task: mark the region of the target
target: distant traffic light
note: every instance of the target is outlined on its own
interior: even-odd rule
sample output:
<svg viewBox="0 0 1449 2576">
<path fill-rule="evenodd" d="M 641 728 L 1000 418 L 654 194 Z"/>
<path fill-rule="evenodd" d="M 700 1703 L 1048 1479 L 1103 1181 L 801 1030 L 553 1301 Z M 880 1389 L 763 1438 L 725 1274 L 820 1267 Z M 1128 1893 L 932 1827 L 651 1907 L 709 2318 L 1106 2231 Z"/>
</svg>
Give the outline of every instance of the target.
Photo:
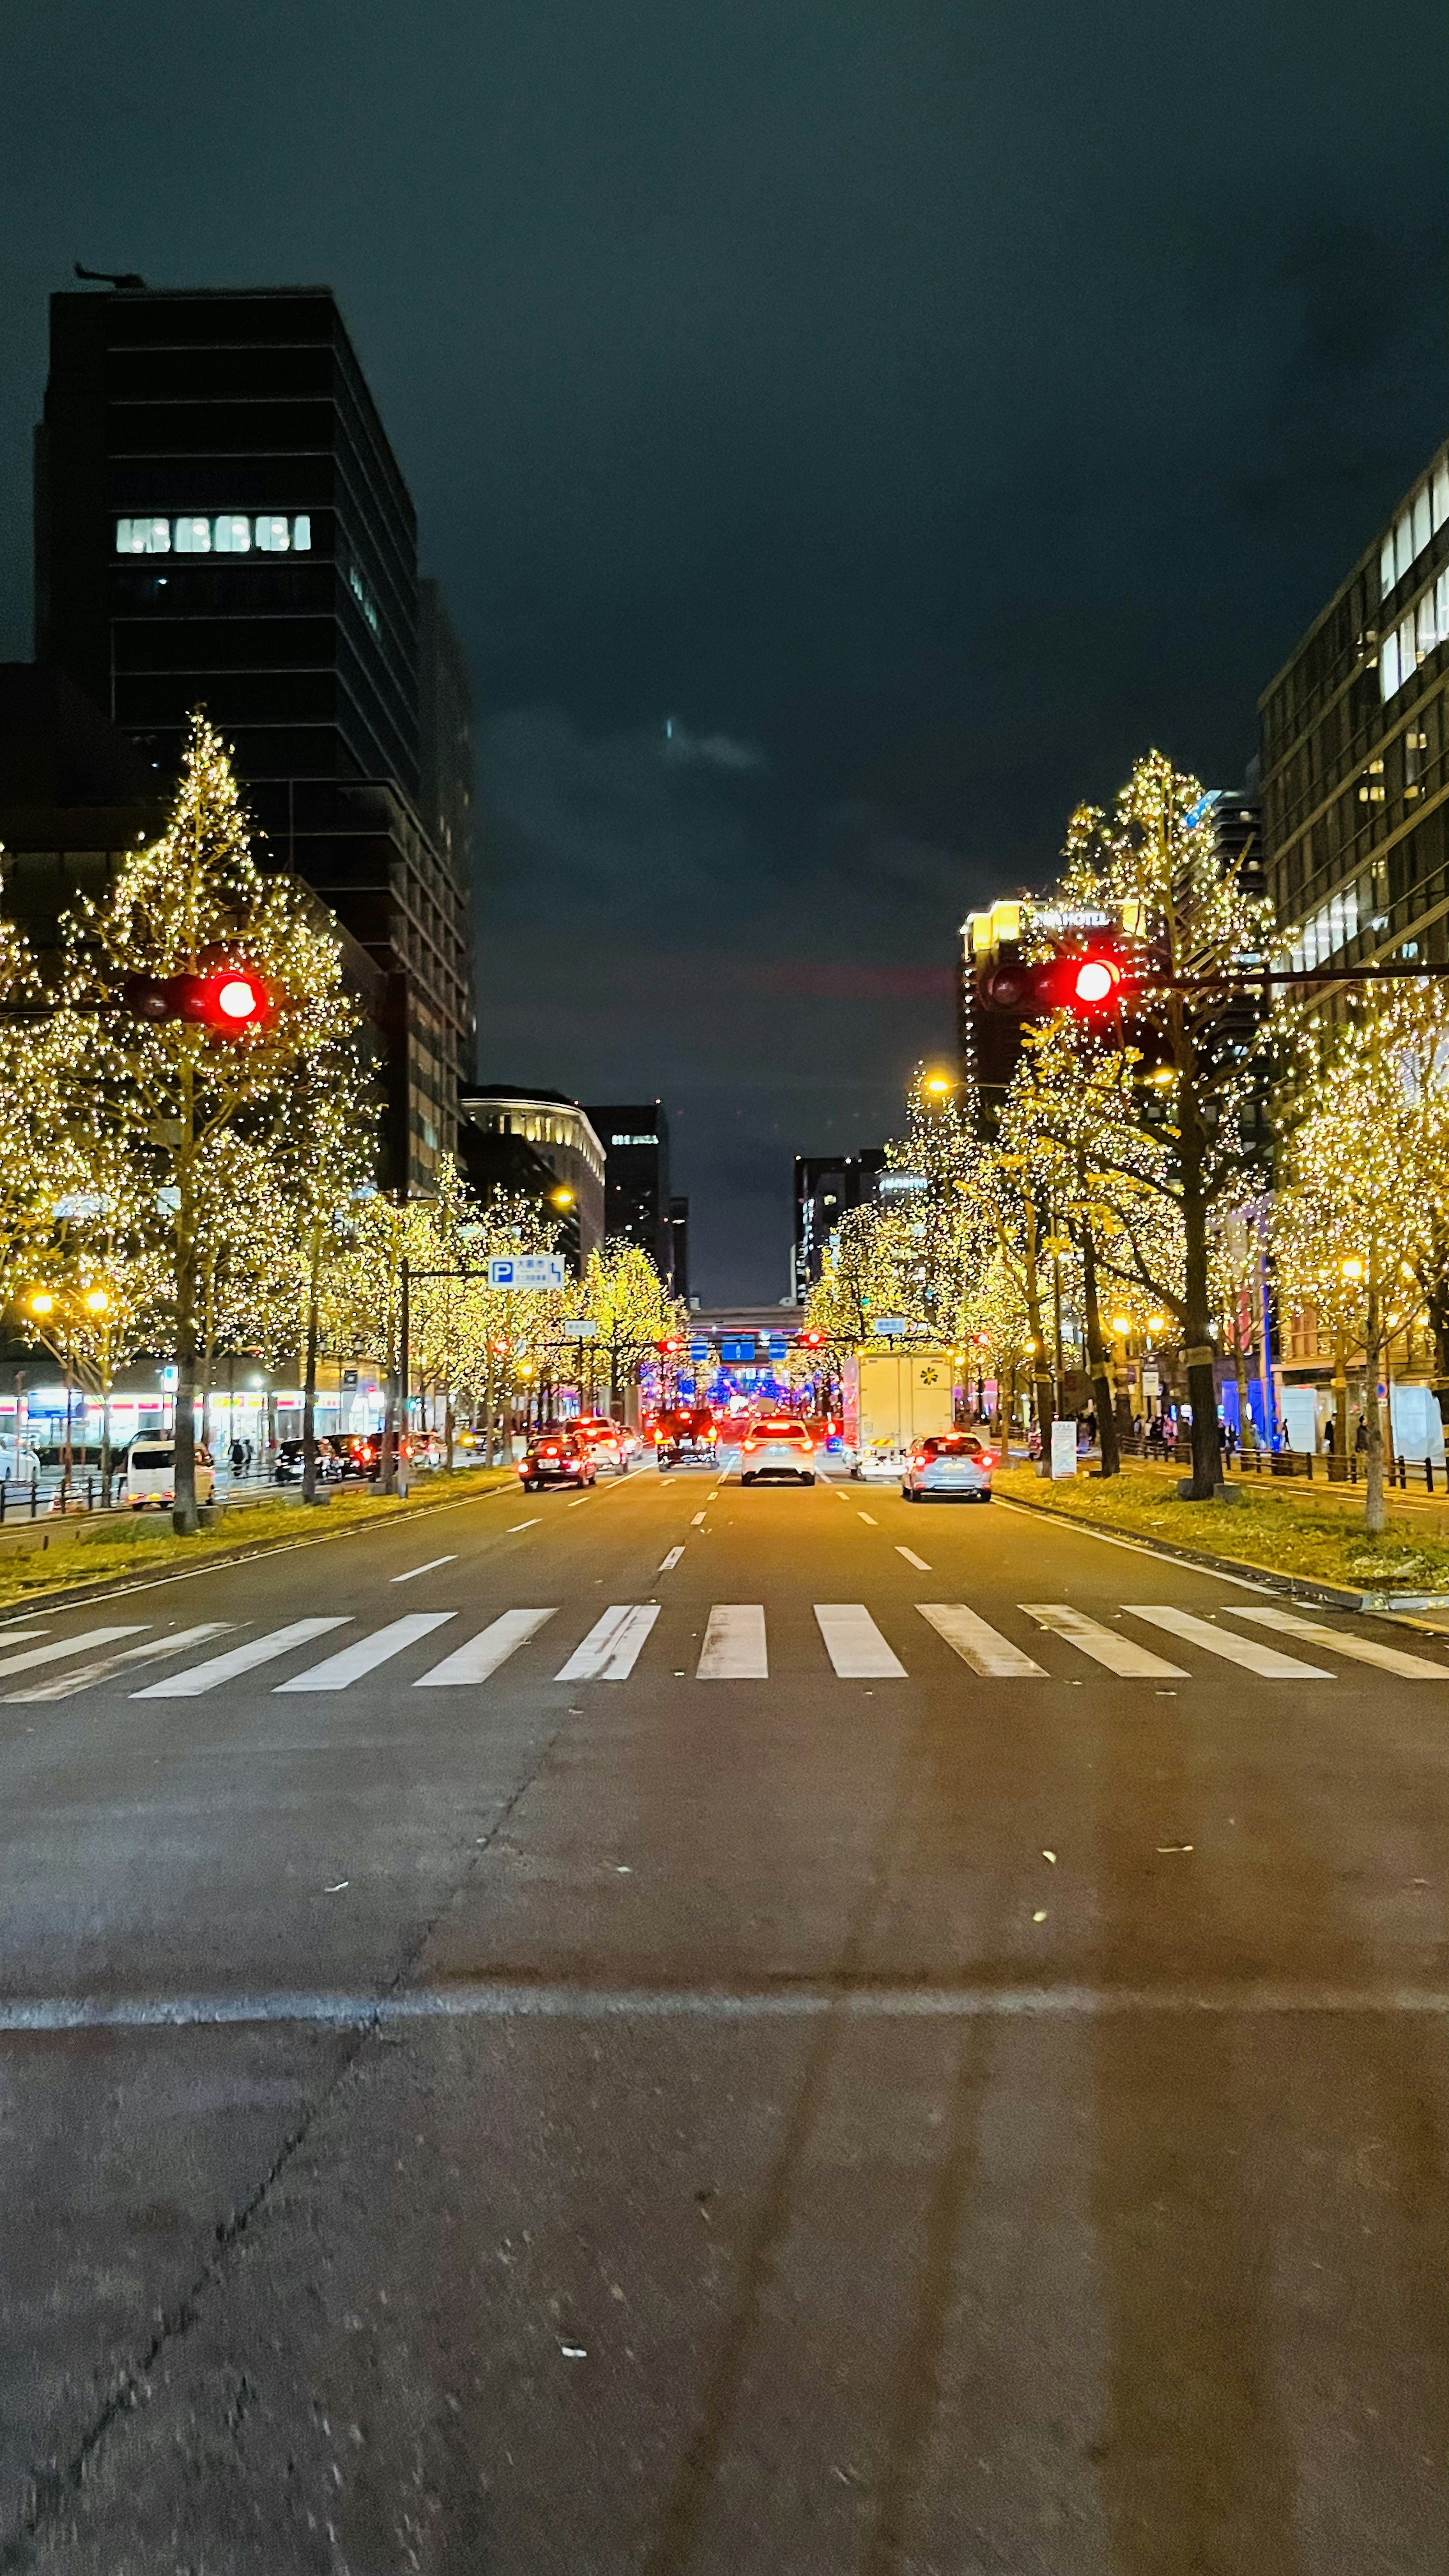
<svg viewBox="0 0 1449 2576">
<path fill-rule="evenodd" d="M 223 966 L 202 975 L 184 974 L 165 979 L 134 975 L 126 979 L 120 991 L 123 1004 L 135 1017 L 157 1023 L 174 1019 L 202 1026 L 221 1036 L 240 1037 L 266 1018 L 273 998 L 264 980 L 252 967 Z"/>
<path fill-rule="evenodd" d="M 683 1340 L 678 1337 L 665 1337 L 656 1340 L 654 1346 L 657 1352 L 664 1357 L 678 1355 L 684 1348 Z"/>
<path fill-rule="evenodd" d="M 812 1350 L 822 1347 L 825 1339 L 824 1333 L 817 1329 L 809 1329 L 801 1332 L 798 1338 L 801 1346 Z"/>
<path fill-rule="evenodd" d="M 982 1004 L 990 1009 L 1026 1017 L 1042 1017 L 1064 1009 L 1083 1019 L 1095 1018 L 1130 998 L 1133 980 L 1125 961 L 1115 952 L 1100 946 L 1033 964 L 1011 962 L 989 970 L 981 976 L 978 987 Z"/>
</svg>

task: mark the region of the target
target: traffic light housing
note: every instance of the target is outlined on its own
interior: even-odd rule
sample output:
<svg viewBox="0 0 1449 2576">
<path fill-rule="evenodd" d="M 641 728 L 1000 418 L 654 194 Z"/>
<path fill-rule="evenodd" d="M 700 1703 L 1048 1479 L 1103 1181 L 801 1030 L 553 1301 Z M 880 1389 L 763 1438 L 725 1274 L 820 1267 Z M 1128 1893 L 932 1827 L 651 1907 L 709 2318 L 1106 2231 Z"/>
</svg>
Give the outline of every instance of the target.
<svg viewBox="0 0 1449 2576">
<path fill-rule="evenodd" d="M 272 996 L 263 978 L 251 966 L 218 966 L 203 974 L 182 974 L 166 979 L 137 975 L 127 978 L 121 989 L 121 1000 L 132 1016 L 154 1023 L 177 1020 L 201 1026 L 218 1035 L 236 1039 L 264 1022 L 271 1008 Z"/>
<path fill-rule="evenodd" d="M 1135 980 L 1127 962 L 1116 948 L 1101 943 L 1035 963 L 1012 962 L 986 970 L 979 979 L 978 990 L 984 1007 L 1029 1018 L 1043 1018 L 1062 1009 L 1083 1020 L 1100 1020 L 1131 999 Z"/>
</svg>

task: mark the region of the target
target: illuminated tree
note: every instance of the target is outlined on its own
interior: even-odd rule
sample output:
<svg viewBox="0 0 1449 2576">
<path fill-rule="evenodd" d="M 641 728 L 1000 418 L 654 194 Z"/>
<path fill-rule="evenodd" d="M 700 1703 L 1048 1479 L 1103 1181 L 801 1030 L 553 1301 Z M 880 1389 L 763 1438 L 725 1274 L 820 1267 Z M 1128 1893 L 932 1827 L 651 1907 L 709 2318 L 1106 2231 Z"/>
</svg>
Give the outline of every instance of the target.
<svg viewBox="0 0 1449 2576">
<path fill-rule="evenodd" d="M 181 776 L 167 827 L 158 842 L 128 853 L 106 898 L 83 904 L 68 922 L 59 1027 L 62 1042 L 81 1040 L 79 1078 L 89 1127 L 120 1135 L 128 1162 L 158 1202 L 172 1263 L 176 1391 L 174 1524 L 179 1532 L 195 1531 L 194 1408 L 204 1321 L 209 1174 L 233 1137 L 272 1145 L 300 1171 L 306 1120 L 331 1073 L 340 1078 L 356 1024 L 356 1012 L 341 990 L 341 946 L 309 896 L 288 876 L 264 876 L 253 859 L 245 815 L 222 739 L 198 711 L 190 721 Z M 271 1005 L 257 1024 L 225 1037 L 192 1020 L 140 1020 L 125 998 L 127 978 L 206 974 L 219 966 L 250 967 L 267 982 Z M 350 1097 L 361 1111 L 361 1083 Z"/>
<path fill-rule="evenodd" d="M 1449 1000 L 1438 983 L 1363 992 L 1336 1031 L 1296 1021 L 1294 1096 L 1302 1108 L 1281 1156 L 1273 1218 L 1274 1266 L 1281 1293 L 1312 1305 L 1335 1337 L 1341 1381 L 1344 1342 L 1363 1352 L 1367 1482 L 1365 1527 L 1374 1535 L 1384 1529 L 1383 1428 L 1378 1389 L 1389 1340 L 1424 1302 L 1420 1271 L 1431 1266 L 1445 1225 L 1449 1172 Z"/>
<path fill-rule="evenodd" d="M 1182 1333 L 1193 1424 L 1192 1496 L 1210 1497 L 1221 1480 L 1212 1343 L 1217 1307 L 1211 1273 L 1211 1239 L 1218 1212 L 1241 1205 L 1263 1181 L 1249 1037 L 1243 1023 L 1242 986 L 1263 959 L 1271 936 L 1270 909 L 1243 887 L 1240 861 L 1225 862 L 1216 844 L 1211 803 L 1199 783 L 1154 751 L 1138 761 L 1111 814 L 1082 806 L 1070 820 L 1062 888 L 1066 901 L 1124 917 L 1138 925 L 1143 978 L 1132 1011 L 1132 1048 L 1124 1051 L 1118 1095 L 1120 1115 L 1090 1148 L 1100 1177 L 1099 1203 L 1113 1206 L 1122 1225 L 1116 1267 L 1174 1316 Z"/>
</svg>

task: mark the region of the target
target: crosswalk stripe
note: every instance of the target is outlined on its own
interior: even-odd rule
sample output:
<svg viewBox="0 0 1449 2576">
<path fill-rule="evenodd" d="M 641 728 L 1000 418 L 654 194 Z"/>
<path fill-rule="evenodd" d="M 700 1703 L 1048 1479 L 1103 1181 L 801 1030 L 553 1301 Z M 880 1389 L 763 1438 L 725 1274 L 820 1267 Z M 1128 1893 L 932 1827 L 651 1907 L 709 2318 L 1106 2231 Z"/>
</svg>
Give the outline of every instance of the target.
<svg viewBox="0 0 1449 2576">
<path fill-rule="evenodd" d="M 1311 1678 L 1325 1680 L 1336 1678 L 1331 1672 L 1222 1629 L 1188 1611 L 1165 1605 L 1123 1604 L 1124 1609 L 1158 1627 L 1263 1678 L 1284 1679 Z"/>
<path fill-rule="evenodd" d="M 23 1654 L 6 1657 L 0 1664 L 0 1676 L 71 1657 L 90 1648 L 110 1643 L 119 1638 L 139 1634 L 149 1623 L 131 1622 L 94 1628 L 65 1639 L 30 1649 Z"/>
<path fill-rule="evenodd" d="M 7 1703 L 56 1702 L 91 1687 L 136 1664 L 172 1657 L 219 1634 L 231 1631 L 236 1622 L 212 1620 L 161 1638 L 152 1638 L 77 1669 L 71 1668 L 44 1681 L 5 1695 Z"/>
<path fill-rule="evenodd" d="M 994 1677 L 1045 1677 L 1044 1668 L 965 1605 L 949 1603 L 916 1603 L 917 1610 L 964 1662 L 978 1674 Z"/>
<path fill-rule="evenodd" d="M 904 1668 L 863 1604 L 816 1604 L 813 1611 L 837 1677 L 866 1679 L 906 1677 Z"/>
<path fill-rule="evenodd" d="M 196 1697 L 350 1621 L 343 1615 L 308 1617 L 250 1640 L 179 1675 L 171 1675 L 130 1695 L 135 1699 Z"/>
<path fill-rule="evenodd" d="M 714 1605 L 710 1611 L 695 1678 L 702 1681 L 736 1679 L 768 1679 L 768 1664 L 765 1617 L 762 1605 Z"/>
<path fill-rule="evenodd" d="M 414 1687 L 441 1687 L 482 1683 L 556 1614 L 556 1608 L 513 1609 L 497 1617 L 469 1641 L 415 1680 Z"/>
<path fill-rule="evenodd" d="M 304 1693 L 341 1690 L 455 1617 L 455 1612 L 410 1614 L 395 1620 L 275 1687 L 278 1693 Z"/>
<path fill-rule="evenodd" d="M 1189 1679 L 1184 1670 L 1148 1650 L 1133 1637 L 1103 1625 L 1067 1604 L 1023 1603 L 1018 1606 L 1046 1630 L 1062 1635 L 1089 1657 L 1121 1677 L 1139 1677 L 1159 1679 Z"/>
<path fill-rule="evenodd" d="M 1235 1603 L 1223 1605 L 1236 1616 L 1242 1616 L 1305 1642 L 1326 1648 L 1408 1679 L 1449 1680 L 1449 1667 L 1374 1639 L 1348 1634 L 1277 1608 L 1244 1606 Z"/>
<path fill-rule="evenodd" d="M 658 1604 L 623 1604 L 608 1608 L 556 1676 L 558 1681 L 623 1680 L 631 1674 L 637 1657 L 659 1614 Z"/>
</svg>

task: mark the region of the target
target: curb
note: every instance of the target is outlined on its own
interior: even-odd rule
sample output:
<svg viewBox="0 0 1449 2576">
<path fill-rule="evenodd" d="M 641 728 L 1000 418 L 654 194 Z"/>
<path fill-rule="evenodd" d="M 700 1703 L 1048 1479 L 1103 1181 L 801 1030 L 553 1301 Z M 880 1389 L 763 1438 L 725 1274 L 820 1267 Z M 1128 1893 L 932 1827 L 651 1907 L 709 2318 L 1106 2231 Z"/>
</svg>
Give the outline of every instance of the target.
<svg viewBox="0 0 1449 2576">
<path fill-rule="evenodd" d="M 36 1588 L 0 1607 L 0 1630 L 38 1609 L 56 1610 L 192 1577 L 237 1564 L 365 1533 L 370 1529 L 414 1522 L 515 1490 L 510 1481 L 483 1487 L 468 1495 L 434 1499 L 411 1510 L 359 1520 L 329 1530 L 307 1523 L 297 1536 L 242 1543 L 181 1566 L 156 1565 L 131 1572 L 112 1572 L 83 1581 Z"/>
<path fill-rule="evenodd" d="M 1023 1510 L 1054 1518 L 1061 1524 L 1082 1527 L 1099 1536 L 1205 1570 L 1248 1579 L 1285 1596 L 1366 1615 L 1399 1617 L 1384 1596 L 1329 1583 L 1306 1575 L 1289 1574 L 1223 1554 L 1190 1548 L 1171 1541 L 1130 1533 L 1075 1512 L 1069 1514 L 1045 1502 L 1027 1501 L 1016 1495 L 999 1494 L 998 1499 Z"/>
</svg>

